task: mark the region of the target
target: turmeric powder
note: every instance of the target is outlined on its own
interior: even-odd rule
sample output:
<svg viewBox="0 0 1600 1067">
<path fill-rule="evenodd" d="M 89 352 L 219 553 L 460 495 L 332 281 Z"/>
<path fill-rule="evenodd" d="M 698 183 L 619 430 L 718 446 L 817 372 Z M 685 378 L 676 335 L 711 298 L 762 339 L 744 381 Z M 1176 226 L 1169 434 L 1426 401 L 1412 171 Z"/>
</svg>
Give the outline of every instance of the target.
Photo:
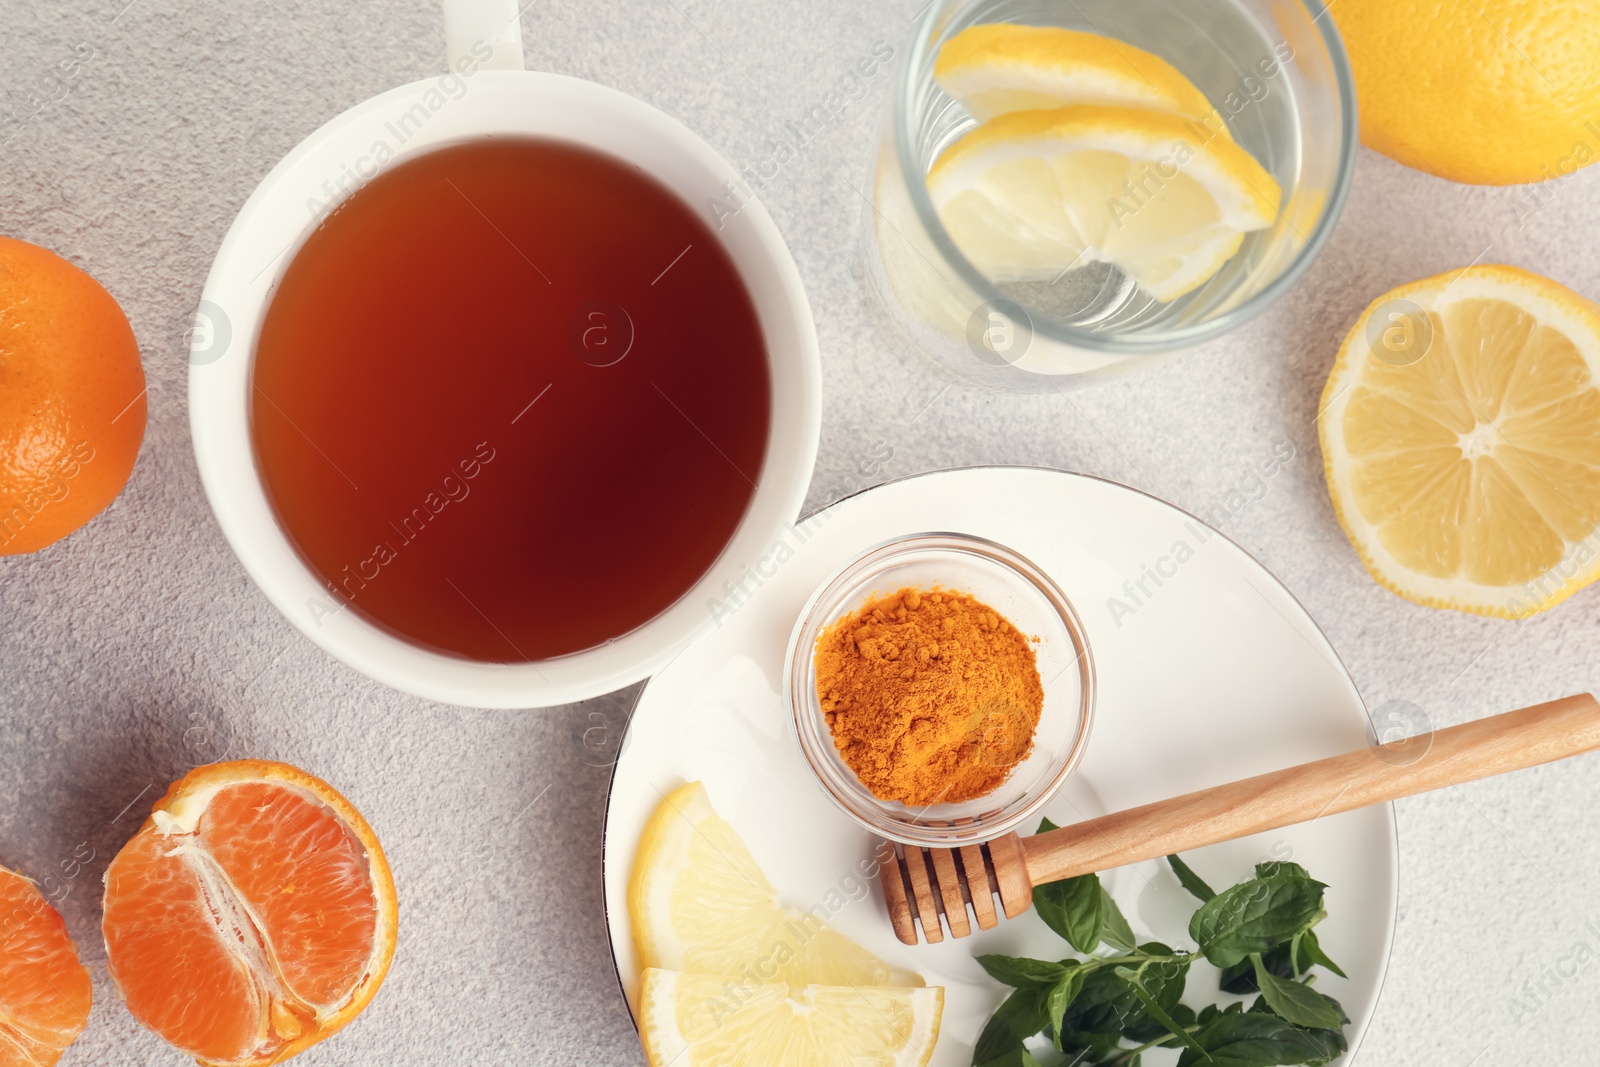
<svg viewBox="0 0 1600 1067">
<path fill-rule="evenodd" d="M 969 800 L 992 792 L 1030 752 L 1043 704 L 1043 690 L 1031 641 L 988 605 L 960 592 L 903 588 L 835 621 L 818 638 L 815 657 L 816 690 L 838 752 L 865 787 L 878 798 L 918 807 Z"/>
</svg>

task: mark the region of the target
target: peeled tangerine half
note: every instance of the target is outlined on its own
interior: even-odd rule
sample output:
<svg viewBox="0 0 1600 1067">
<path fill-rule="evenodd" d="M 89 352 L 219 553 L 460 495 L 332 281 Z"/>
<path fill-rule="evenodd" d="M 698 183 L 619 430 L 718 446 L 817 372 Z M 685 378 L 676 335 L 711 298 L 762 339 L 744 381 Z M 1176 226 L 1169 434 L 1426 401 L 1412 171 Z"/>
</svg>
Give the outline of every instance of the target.
<svg viewBox="0 0 1600 1067">
<path fill-rule="evenodd" d="M 337 1031 L 363 1011 L 381 985 L 394 955 L 398 911 L 392 878 L 380 844 L 362 816 L 332 787 L 295 767 L 267 761 L 236 761 L 198 768 L 172 786 L 145 824 L 113 860 L 106 874 L 104 929 L 110 973 L 128 1008 L 142 1024 L 201 1063 L 218 1067 L 261 1067 L 282 1062 Z"/>
<path fill-rule="evenodd" d="M 92 1000 L 92 984 L 61 918 L 29 879 L 0 867 L 0 1067 L 52 1067 L 86 1027 Z"/>
<path fill-rule="evenodd" d="M 1419 604 L 1516 619 L 1547 609 L 1600 577 L 1600 307 L 1553 281 L 1509 266 L 1483 265 L 1398 287 L 1369 306 L 1344 341 L 1324 390 L 1319 428 L 1326 474 L 1335 513 L 1370 573 L 1382 585 Z"/>
</svg>

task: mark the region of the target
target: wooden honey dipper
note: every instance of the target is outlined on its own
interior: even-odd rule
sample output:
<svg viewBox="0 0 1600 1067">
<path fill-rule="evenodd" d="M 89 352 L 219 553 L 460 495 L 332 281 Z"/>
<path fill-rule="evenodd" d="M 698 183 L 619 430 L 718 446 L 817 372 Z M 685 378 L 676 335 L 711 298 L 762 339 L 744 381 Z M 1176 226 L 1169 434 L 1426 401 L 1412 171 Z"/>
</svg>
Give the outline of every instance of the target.
<svg viewBox="0 0 1600 1067">
<path fill-rule="evenodd" d="M 919 927 L 928 942 L 943 941 L 942 915 L 954 938 L 971 934 L 969 913 L 984 930 L 997 924 L 996 894 L 1006 917 L 1016 917 L 1031 905 L 1034 886 L 1130 864 L 1566 758 L 1600 748 L 1600 701 L 1584 693 L 1393 742 L 1374 746 L 1077 823 L 1025 838 L 1013 833 L 985 843 L 952 848 L 896 847 L 896 863 L 883 865 L 881 885 L 895 934 L 905 944 L 917 944 Z"/>
</svg>

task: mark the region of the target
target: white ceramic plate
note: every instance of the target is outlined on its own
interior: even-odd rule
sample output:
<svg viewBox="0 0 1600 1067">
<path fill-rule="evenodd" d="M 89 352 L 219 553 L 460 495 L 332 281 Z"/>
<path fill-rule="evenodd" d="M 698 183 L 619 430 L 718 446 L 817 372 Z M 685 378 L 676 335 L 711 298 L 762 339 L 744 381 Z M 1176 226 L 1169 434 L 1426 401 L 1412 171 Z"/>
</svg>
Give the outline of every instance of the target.
<svg viewBox="0 0 1600 1067">
<path fill-rule="evenodd" d="M 978 468 L 916 476 L 844 500 L 790 530 L 746 584 L 750 597 L 727 597 L 718 628 L 693 644 L 653 678 L 641 696 L 615 769 L 607 816 L 604 879 L 609 932 L 620 982 L 635 1010 L 639 977 L 626 908 L 626 882 L 643 825 L 665 793 L 686 780 L 702 780 L 717 811 L 733 823 L 788 904 L 829 911 L 833 925 L 883 958 L 946 988 L 946 1007 L 934 1067 L 965 1067 L 983 1023 L 1005 994 L 972 960 L 976 952 L 1059 958 L 1071 950 L 1031 912 L 971 938 L 909 948 L 894 939 L 874 880 L 863 896 L 859 874 L 872 852 L 872 838 L 831 805 L 803 762 L 779 695 L 785 647 L 798 612 L 820 583 L 866 548 L 901 534 L 939 530 L 983 535 L 1015 549 L 1050 573 L 1076 605 L 1085 622 L 1100 685 L 1092 740 L 1080 768 L 1048 810 L 1054 822 L 1066 823 L 1360 747 L 1370 737 L 1363 703 L 1331 646 L 1299 603 L 1250 555 L 1185 512 L 1116 483 L 1054 471 L 1020 468 Z M 1201 850 L 1187 858 L 1218 889 L 1249 876 L 1259 860 L 1292 858 L 1330 886 L 1321 943 L 1351 977 L 1319 976 L 1318 987 L 1340 1000 L 1352 1021 L 1346 1033 L 1355 1050 L 1372 1016 L 1387 964 L 1396 907 L 1397 845 L 1392 810 L 1384 805 Z M 1102 876 L 1139 936 L 1183 945 L 1192 903 L 1162 862 L 1151 862 Z M 1189 981 L 1191 1004 L 1216 991 L 1214 968 L 1198 966 Z M 1148 572 L 1144 594 L 1123 587 Z M 1177 1058 L 1168 1052 L 1146 1058 L 1157 1067 Z"/>
</svg>

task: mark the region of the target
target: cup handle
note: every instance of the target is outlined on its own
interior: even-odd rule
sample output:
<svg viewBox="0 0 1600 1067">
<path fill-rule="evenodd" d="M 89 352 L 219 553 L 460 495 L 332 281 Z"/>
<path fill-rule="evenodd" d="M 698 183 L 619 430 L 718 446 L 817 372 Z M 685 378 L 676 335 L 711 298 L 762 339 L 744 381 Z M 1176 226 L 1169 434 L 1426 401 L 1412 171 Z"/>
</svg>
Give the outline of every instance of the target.
<svg viewBox="0 0 1600 1067">
<path fill-rule="evenodd" d="M 525 70 L 518 0 L 443 0 L 443 13 L 449 70 L 459 71 L 463 62 L 481 69 Z M 488 60 L 482 59 L 482 49 L 486 44 L 493 52 Z"/>
</svg>

